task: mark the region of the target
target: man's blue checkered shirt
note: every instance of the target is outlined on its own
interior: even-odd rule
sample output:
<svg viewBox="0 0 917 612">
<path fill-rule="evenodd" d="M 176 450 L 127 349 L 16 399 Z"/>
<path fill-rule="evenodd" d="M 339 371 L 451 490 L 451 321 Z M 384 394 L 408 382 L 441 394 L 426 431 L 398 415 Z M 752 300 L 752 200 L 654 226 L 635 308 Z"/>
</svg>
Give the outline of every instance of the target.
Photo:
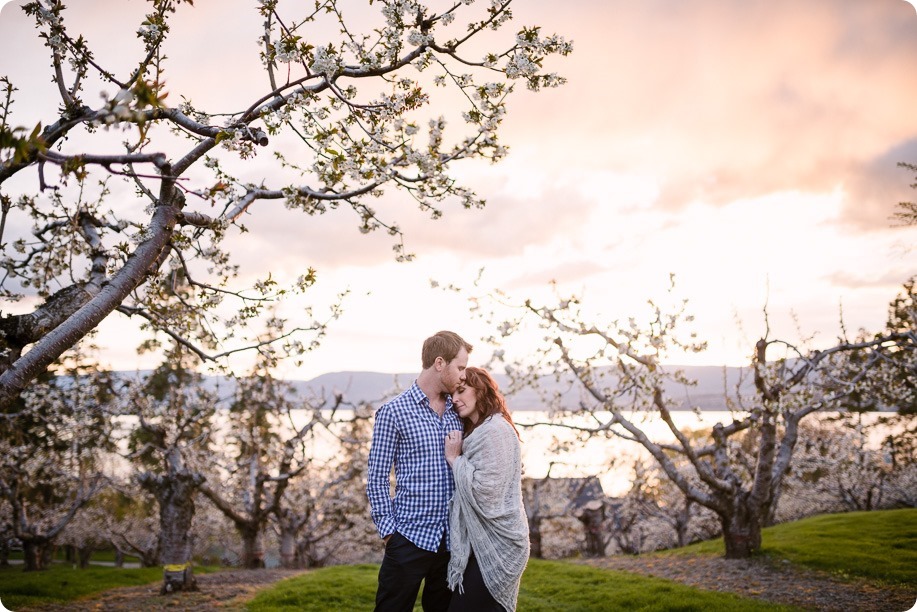
<svg viewBox="0 0 917 612">
<path fill-rule="evenodd" d="M 460 419 L 453 409 L 451 396 L 447 396 L 445 413 L 441 418 L 431 407 L 427 397 L 415 382 L 408 390 L 379 408 L 376 413 L 371 447 L 368 461 L 367 490 L 373 520 L 381 537 L 388 536 L 396 531 L 421 548 L 433 552 L 437 550 L 444 534 L 448 537 L 448 503 L 454 491 L 453 475 L 444 455 L 444 440 L 448 432 L 462 429 Z M 390 475 L 393 463 L 395 468 L 395 496 L 390 496 Z"/>
</svg>

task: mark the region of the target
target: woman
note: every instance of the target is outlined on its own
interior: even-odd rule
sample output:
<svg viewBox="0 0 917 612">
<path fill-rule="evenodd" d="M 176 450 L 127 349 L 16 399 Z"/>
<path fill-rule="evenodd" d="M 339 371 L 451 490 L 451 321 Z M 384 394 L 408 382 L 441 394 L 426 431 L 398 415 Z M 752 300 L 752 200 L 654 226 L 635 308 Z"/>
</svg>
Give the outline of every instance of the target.
<svg viewBox="0 0 917 612">
<path fill-rule="evenodd" d="M 448 569 L 448 583 L 454 594 L 448 611 L 515 611 L 521 576 L 529 556 L 528 524 L 522 502 L 520 439 L 495 380 L 484 370 L 468 366 L 465 370 L 465 381 L 453 396 L 453 406 L 463 420 L 464 435 L 454 431 L 446 437 L 445 450 L 446 458 L 453 471 L 455 490 L 450 509 L 451 558 Z"/>
</svg>

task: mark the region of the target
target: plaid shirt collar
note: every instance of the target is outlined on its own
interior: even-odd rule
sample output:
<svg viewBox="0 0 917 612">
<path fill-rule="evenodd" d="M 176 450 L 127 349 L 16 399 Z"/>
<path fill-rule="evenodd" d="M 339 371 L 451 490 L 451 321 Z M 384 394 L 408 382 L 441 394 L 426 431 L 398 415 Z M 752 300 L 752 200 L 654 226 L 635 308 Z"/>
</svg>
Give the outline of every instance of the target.
<svg viewBox="0 0 917 612">
<path fill-rule="evenodd" d="M 408 391 L 408 393 L 417 405 L 424 407 L 438 415 L 432 408 L 429 397 L 423 392 L 415 380 L 414 382 Z M 446 406 L 444 414 L 449 411 L 453 410 L 453 402 L 451 394 L 445 394 Z"/>
</svg>

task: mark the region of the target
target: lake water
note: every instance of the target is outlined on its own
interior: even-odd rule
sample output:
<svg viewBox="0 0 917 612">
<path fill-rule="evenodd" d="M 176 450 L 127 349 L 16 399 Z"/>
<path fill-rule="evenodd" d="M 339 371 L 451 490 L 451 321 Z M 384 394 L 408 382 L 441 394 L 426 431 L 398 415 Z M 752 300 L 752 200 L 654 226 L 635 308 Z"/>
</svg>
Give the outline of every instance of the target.
<svg viewBox="0 0 917 612">
<path fill-rule="evenodd" d="M 532 478 L 557 477 L 573 477 L 598 476 L 607 495 L 621 496 L 630 488 L 635 460 L 640 457 L 649 458 L 648 452 L 637 443 L 622 439 L 610 434 L 606 437 L 595 436 L 587 439 L 575 430 L 547 424 L 551 419 L 547 412 L 518 410 L 513 413 L 522 441 L 523 476 Z M 671 417 L 680 430 L 685 431 L 710 428 L 718 422 L 729 423 L 734 417 L 727 411 L 708 411 L 697 413 L 690 411 L 674 411 Z M 674 437 L 664 422 L 653 413 L 624 414 L 655 442 L 673 442 Z M 304 440 L 309 454 L 320 463 L 334 459 L 339 452 L 338 440 L 329 432 L 319 429 L 315 437 Z M 596 421 L 586 416 L 567 416 L 562 423 L 572 426 L 596 426 Z M 311 411 L 293 410 L 292 427 L 302 427 L 311 417 Z M 887 431 L 873 430 L 868 445 L 876 449 Z M 816 413 L 806 418 L 811 421 L 829 419 L 833 415 Z M 122 417 L 122 425 L 127 429 L 131 427 L 134 419 Z M 866 421 L 873 421 L 881 415 L 874 413 L 865 415 Z M 343 411 L 337 415 L 341 419 L 348 419 L 352 413 Z M 121 469 L 130 469 L 126 463 L 122 463 Z M 607 420 L 607 413 L 598 416 Z"/>
<path fill-rule="evenodd" d="M 649 457 L 648 452 L 637 443 L 612 435 L 581 440 L 582 435 L 574 430 L 547 424 L 550 420 L 548 412 L 532 411 L 517 411 L 512 414 L 522 437 L 523 477 L 544 478 L 549 474 L 553 477 L 571 477 L 598 476 L 607 495 L 621 496 L 630 488 L 634 462 L 638 457 Z M 708 429 L 720 422 L 727 424 L 733 420 L 733 414 L 727 411 L 677 411 L 672 413 L 673 421 L 681 431 Z M 674 437 L 666 424 L 653 413 L 624 414 L 655 442 L 673 442 Z M 336 451 L 336 443 L 332 436 L 325 435 L 312 442 L 312 451 L 320 458 L 332 457 Z M 563 423 L 574 426 L 595 426 L 596 421 L 586 416 L 566 416 Z M 884 433 L 875 431 L 870 444 L 876 448 Z M 294 422 L 301 426 L 309 416 L 304 412 L 294 417 Z M 829 419 L 831 414 L 813 414 L 806 418 L 812 420 Z M 878 414 L 866 415 L 867 420 L 878 418 Z M 598 416 L 608 420 L 607 413 Z"/>
<path fill-rule="evenodd" d="M 598 476 L 607 495 L 622 496 L 630 487 L 635 459 L 650 456 L 640 444 L 612 435 L 605 437 L 596 436 L 582 441 L 576 431 L 549 425 L 525 425 L 549 422 L 548 413 L 518 411 L 514 414 L 523 442 L 524 476 L 538 478 L 547 476 L 560 477 Z M 681 431 L 710 428 L 718 422 L 728 423 L 732 421 L 731 413 L 724 411 L 713 411 L 696 414 L 690 411 L 672 412 L 673 421 Z M 653 414 L 631 414 L 624 415 L 644 431 L 653 442 L 672 442 L 675 438 L 666 424 Z M 587 417 L 568 417 L 563 420 L 565 424 L 577 426 L 595 426 L 596 421 Z M 610 416 L 606 413 L 598 415 L 600 419 L 609 420 Z"/>
</svg>

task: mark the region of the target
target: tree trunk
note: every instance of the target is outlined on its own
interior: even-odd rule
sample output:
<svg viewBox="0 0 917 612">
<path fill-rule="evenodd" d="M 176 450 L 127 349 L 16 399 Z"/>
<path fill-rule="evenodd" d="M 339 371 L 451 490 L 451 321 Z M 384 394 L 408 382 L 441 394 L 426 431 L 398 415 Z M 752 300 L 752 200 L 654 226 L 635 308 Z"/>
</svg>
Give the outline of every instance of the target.
<svg viewBox="0 0 917 612">
<path fill-rule="evenodd" d="M 22 540 L 24 560 L 24 572 L 44 570 L 42 563 L 44 555 L 42 553 L 42 546 L 38 543 L 32 540 Z"/>
<path fill-rule="evenodd" d="M 55 546 L 44 537 L 38 537 L 24 538 L 20 536 L 20 540 L 23 546 L 24 562 L 24 571 L 38 571 L 47 569 L 51 564 L 55 550 Z"/>
<path fill-rule="evenodd" d="M 20 350 L 40 337 L 41 341 L 20 357 L 0 356 L 0 406 L 6 406 L 13 402 L 35 377 L 67 350 L 73 346 L 94 329 L 125 300 L 130 293 L 144 282 L 153 264 L 157 263 L 173 234 L 173 230 L 184 203 L 184 195 L 173 187 L 170 205 L 159 204 L 156 208 L 147 232 L 150 237 L 138 245 L 121 268 L 102 286 L 91 288 L 94 293 L 88 300 L 83 296 L 77 300 L 78 308 L 74 311 L 67 311 L 45 334 L 31 328 L 32 336 L 16 348 Z M 89 285 L 72 285 L 55 294 L 84 293 Z M 40 309 L 28 316 L 44 320 Z M 67 303 L 68 299 L 59 298 L 62 303 Z M 69 302 L 64 308 L 72 308 Z M 16 324 L 23 323 L 17 319 Z M 49 298 L 48 302 L 56 301 Z"/>
<path fill-rule="evenodd" d="M 53 541 L 46 541 L 39 547 L 40 563 L 41 570 L 49 568 L 54 558 L 57 548 Z"/>
<path fill-rule="evenodd" d="M 91 557 L 93 550 L 91 546 L 77 548 L 77 556 L 78 566 L 80 569 L 84 569 L 88 567 Z"/>
<path fill-rule="evenodd" d="M 587 557 L 604 557 L 605 553 L 604 514 L 604 506 L 602 504 L 597 508 L 585 508 L 579 519 L 583 525 L 585 538 L 585 553 Z"/>
<path fill-rule="evenodd" d="M 140 553 L 140 565 L 145 568 L 157 566 L 161 557 L 159 546 L 158 546 L 153 550 Z"/>
<path fill-rule="evenodd" d="M 295 532 L 290 529 L 282 529 L 280 541 L 280 560 L 282 568 L 291 569 L 299 569 L 301 565 L 297 559 L 296 548 L 296 541 Z"/>
<path fill-rule="evenodd" d="M 0 535 L 0 567 L 9 567 L 10 545 L 9 538 L 5 535 Z"/>
<path fill-rule="evenodd" d="M 721 517 L 721 522 L 727 559 L 744 559 L 759 551 L 761 546 L 761 527 L 763 517 L 761 513 L 749 508 L 745 504 L 735 503 L 732 508 L 733 512 L 731 517 Z"/>
<path fill-rule="evenodd" d="M 762 526 L 769 527 L 776 524 L 776 513 L 783 490 L 782 486 L 773 488 L 772 498 L 762 520 Z"/>
<path fill-rule="evenodd" d="M 323 567 L 327 558 L 327 553 L 321 556 L 318 546 L 318 541 L 311 538 L 307 537 L 299 541 L 297 548 L 297 563 L 299 568 L 303 569 Z"/>
<path fill-rule="evenodd" d="M 183 591 L 196 591 L 197 587 L 192 568 L 192 548 L 191 527 L 195 509 L 193 497 L 198 484 L 191 478 L 178 476 L 163 480 L 157 495 L 160 506 L 160 542 L 161 560 L 164 570 L 161 594 Z"/>
<path fill-rule="evenodd" d="M 114 555 L 114 566 L 117 568 L 124 568 L 124 553 L 120 550 L 116 549 Z"/>
<path fill-rule="evenodd" d="M 677 542 L 679 547 L 683 547 L 689 544 L 689 530 L 691 515 L 692 500 L 686 499 L 683 505 L 674 517 Z"/>
<path fill-rule="evenodd" d="M 243 541 L 242 566 L 248 569 L 260 569 L 265 567 L 264 550 L 261 530 L 248 525 L 244 527 L 238 527 Z"/>
</svg>

